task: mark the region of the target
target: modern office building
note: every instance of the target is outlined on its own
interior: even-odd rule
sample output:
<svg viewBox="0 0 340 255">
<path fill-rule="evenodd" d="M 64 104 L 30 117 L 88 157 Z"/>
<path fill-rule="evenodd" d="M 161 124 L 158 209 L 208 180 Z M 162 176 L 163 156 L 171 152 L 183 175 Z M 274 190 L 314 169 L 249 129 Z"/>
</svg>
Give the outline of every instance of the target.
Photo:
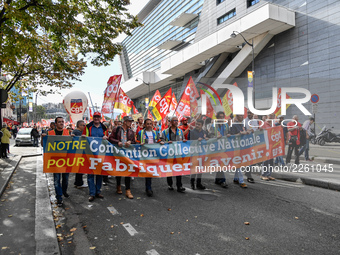
<svg viewBox="0 0 340 255">
<path fill-rule="evenodd" d="M 136 29 L 122 42 L 123 50 L 120 59 L 124 80 L 122 87 L 134 101 L 136 106 L 142 110 L 145 98 L 149 96 L 149 87 L 144 83 L 150 83 L 151 97 L 157 88 L 163 95 L 171 86 L 178 99 L 191 75 L 199 87 L 199 82 L 211 85 L 222 97 L 226 91 L 225 84 L 237 83 L 247 99 L 247 91 L 248 83 L 247 72 L 251 70 L 254 63 L 254 73 L 256 108 L 265 109 L 271 107 L 272 87 L 300 87 L 320 96 L 316 115 L 317 123 L 340 130 L 340 119 L 336 118 L 340 107 L 340 88 L 338 84 L 340 63 L 339 57 L 340 31 L 340 1 L 289 0 L 199 0 L 150 0 L 138 15 L 139 21 L 145 25 Z M 287 111 L 287 119 L 296 113 L 302 121 L 308 118 L 296 107 L 290 106 Z M 303 105 L 312 113 L 312 103 L 307 103 Z M 292 93 L 291 98 L 299 98 L 302 94 Z M 231 37 L 235 30 L 236 38 Z"/>
</svg>

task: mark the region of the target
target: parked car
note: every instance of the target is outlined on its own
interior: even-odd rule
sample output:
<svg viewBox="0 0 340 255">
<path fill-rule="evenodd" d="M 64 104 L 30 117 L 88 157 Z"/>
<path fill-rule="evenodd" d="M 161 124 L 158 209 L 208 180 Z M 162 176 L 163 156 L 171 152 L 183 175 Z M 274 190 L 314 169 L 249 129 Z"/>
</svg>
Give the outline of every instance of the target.
<svg viewBox="0 0 340 255">
<path fill-rule="evenodd" d="M 31 137 L 31 132 L 32 128 L 21 128 L 18 132 L 15 140 L 15 144 L 16 146 L 25 145 L 32 145 L 33 147 L 33 141 Z"/>
</svg>

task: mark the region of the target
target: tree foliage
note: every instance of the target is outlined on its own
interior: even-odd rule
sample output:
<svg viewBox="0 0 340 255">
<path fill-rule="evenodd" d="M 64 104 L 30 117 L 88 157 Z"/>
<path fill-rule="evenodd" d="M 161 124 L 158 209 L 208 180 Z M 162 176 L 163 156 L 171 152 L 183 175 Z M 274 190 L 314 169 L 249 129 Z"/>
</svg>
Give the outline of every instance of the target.
<svg viewBox="0 0 340 255">
<path fill-rule="evenodd" d="M 20 84 L 39 90 L 41 85 L 51 86 L 49 93 L 54 93 L 56 89 L 72 87 L 74 81 L 79 80 L 86 66 L 86 58 L 90 59 L 91 63 L 96 66 L 106 66 L 121 50 L 121 45 L 112 41 L 121 33 L 130 35 L 132 30 L 141 25 L 135 16 L 129 14 L 125 6 L 129 4 L 128 0 L 123 1 L 111 0 L 0 0 L 0 73 L 6 74 L 10 78 L 7 84 L 7 91 L 14 85 L 18 87 L 19 81 L 26 80 Z"/>
</svg>

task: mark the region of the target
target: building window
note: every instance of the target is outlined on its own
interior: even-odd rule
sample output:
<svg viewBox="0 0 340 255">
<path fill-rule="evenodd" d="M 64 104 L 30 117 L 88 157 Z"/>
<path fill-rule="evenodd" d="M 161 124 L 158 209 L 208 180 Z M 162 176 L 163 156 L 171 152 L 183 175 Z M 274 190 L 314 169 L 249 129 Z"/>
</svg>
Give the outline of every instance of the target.
<svg viewBox="0 0 340 255">
<path fill-rule="evenodd" d="M 217 19 L 217 25 L 218 25 L 226 21 L 235 16 L 236 16 L 236 9 L 234 9 L 230 11 Z"/>
<path fill-rule="evenodd" d="M 225 1 L 226 0 L 216 0 L 216 5 L 217 5 Z"/>
<path fill-rule="evenodd" d="M 260 0 L 247 0 L 247 7 L 250 7 L 258 3 Z"/>
</svg>

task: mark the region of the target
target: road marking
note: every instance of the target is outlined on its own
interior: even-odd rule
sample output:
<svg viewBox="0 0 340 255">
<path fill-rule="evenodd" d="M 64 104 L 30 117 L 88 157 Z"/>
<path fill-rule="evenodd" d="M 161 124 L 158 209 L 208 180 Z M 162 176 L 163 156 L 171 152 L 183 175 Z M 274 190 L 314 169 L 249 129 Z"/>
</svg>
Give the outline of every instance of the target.
<svg viewBox="0 0 340 255">
<path fill-rule="evenodd" d="M 146 251 L 147 255 L 160 255 L 155 249 L 151 249 L 153 250 Z"/>
<path fill-rule="evenodd" d="M 119 214 L 117 210 L 113 207 L 107 207 L 107 208 L 110 212 L 112 215 L 116 215 Z"/>
<path fill-rule="evenodd" d="M 133 236 L 139 233 L 134 229 L 130 223 L 127 223 L 122 225 L 128 232 L 131 236 Z"/>
<path fill-rule="evenodd" d="M 296 187 L 294 188 L 304 187 L 303 185 L 297 184 L 290 184 L 278 182 L 261 182 L 261 184 L 269 185 L 273 186 L 282 187 Z"/>
</svg>

